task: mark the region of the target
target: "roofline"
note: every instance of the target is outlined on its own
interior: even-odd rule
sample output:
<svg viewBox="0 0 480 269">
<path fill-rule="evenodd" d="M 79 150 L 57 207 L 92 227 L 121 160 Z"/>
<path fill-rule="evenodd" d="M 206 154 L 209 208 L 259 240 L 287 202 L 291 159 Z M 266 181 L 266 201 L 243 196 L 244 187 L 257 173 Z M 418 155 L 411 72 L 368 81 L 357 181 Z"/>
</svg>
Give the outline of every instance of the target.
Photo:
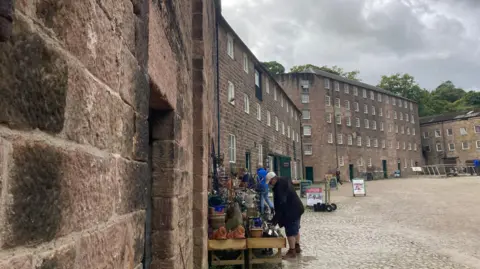
<svg viewBox="0 0 480 269">
<path fill-rule="evenodd" d="M 227 28 L 228 32 L 232 34 L 240 43 L 246 50 L 246 51 L 252 59 L 253 57 L 255 67 L 256 67 L 262 70 L 262 72 L 268 75 L 270 79 L 284 94 L 287 100 L 291 101 L 290 102 L 301 115 L 302 111 L 297 107 L 293 101 L 288 95 L 281 85 L 279 84 L 275 78 L 275 76 L 270 73 L 258 59 L 245 43 L 243 41 L 239 36 L 228 23 L 224 17 L 223 15 L 218 16 L 220 17 L 219 21 L 221 25 Z"/>
<path fill-rule="evenodd" d="M 443 115 L 444 114 L 440 114 L 431 116 L 420 117 L 419 120 L 419 124 L 420 126 L 424 126 L 428 125 L 441 123 L 446 122 L 452 122 L 456 121 L 467 120 L 472 118 L 476 118 L 480 117 L 480 115 L 475 115 L 469 116 L 466 114 L 470 111 L 466 111 L 462 112 L 455 112 L 451 113 L 453 117 L 454 115 L 459 116 L 463 116 L 461 115 L 465 116 L 460 118 L 455 118 L 441 119 L 430 121 L 422 123 L 422 119 L 426 119 L 434 117 L 439 117 Z"/>
<path fill-rule="evenodd" d="M 312 70 L 310 67 L 309 70 L 304 72 L 295 72 L 285 73 L 288 74 L 311 74 L 320 75 L 324 77 L 326 77 L 339 81 L 348 83 L 359 87 L 368 89 L 383 93 L 391 96 L 397 98 L 405 100 L 414 103 L 418 105 L 419 104 L 415 101 L 401 96 L 399 96 L 391 92 L 381 88 L 364 83 L 359 81 L 348 79 L 338 75 L 321 70 Z"/>
</svg>

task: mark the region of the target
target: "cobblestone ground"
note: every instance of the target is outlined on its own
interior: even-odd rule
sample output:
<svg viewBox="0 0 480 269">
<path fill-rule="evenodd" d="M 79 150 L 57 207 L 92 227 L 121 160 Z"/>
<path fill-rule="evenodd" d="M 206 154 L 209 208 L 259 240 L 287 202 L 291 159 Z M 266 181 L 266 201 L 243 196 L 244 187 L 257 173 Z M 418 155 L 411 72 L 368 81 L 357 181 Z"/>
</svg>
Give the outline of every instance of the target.
<svg viewBox="0 0 480 269">
<path fill-rule="evenodd" d="M 433 179 L 423 178 L 390 180 L 367 182 L 367 197 L 352 197 L 350 184 L 345 183 L 339 191 L 332 192 L 332 200 L 340 206 L 335 213 L 327 213 L 307 211 L 302 220 L 302 238 L 303 254 L 294 261 L 283 261 L 283 268 L 303 268 L 307 269 L 332 268 L 366 268 L 370 269 L 381 268 L 411 269 L 434 268 L 480 268 L 480 177 L 469 177 L 467 178 L 437 178 Z"/>
</svg>

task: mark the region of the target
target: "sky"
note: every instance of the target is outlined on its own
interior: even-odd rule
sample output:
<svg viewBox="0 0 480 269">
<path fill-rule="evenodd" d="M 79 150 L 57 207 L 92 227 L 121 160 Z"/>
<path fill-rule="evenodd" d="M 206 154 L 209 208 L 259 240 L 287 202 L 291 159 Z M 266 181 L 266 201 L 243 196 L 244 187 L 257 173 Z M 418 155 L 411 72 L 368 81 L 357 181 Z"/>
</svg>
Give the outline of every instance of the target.
<svg viewBox="0 0 480 269">
<path fill-rule="evenodd" d="M 415 77 L 420 86 L 432 90 L 444 81 L 451 80 L 456 86 L 469 90 L 480 90 L 480 15 L 480 0 L 222 0 L 222 14 L 240 37 L 249 47 L 260 61 L 277 61 L 285 66 L 287 70 L 294 65 L 310 64 L 331 66 L 336 65 L 348 71 L 359 70 L 361 81 L 374 85 L 378 84 L 382 75 L 390 75 L 396 73 L 408 73 Z"/>
</svg>

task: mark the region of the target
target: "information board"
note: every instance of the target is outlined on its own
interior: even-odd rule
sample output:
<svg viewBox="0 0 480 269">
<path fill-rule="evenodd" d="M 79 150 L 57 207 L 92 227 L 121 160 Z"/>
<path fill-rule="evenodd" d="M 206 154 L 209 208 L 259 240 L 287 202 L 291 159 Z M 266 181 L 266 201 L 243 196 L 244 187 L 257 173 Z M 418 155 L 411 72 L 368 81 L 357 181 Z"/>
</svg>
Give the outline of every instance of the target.
<svg viewBox="0 0 480 269">
<path fill-rule="evenodd" d="M 314 205 L 319 203 L 323 203 L 323 192 L 321 188 L 310 188 L 306 190 L 307 202 L 307 206 L 314 206 Z"/>
<path fill-rule="evenodd" d="M 366 192 L 365 183 L 364 179 L 354 179 L 352 180 L 353 196 L 361 195 L 366 196 Z"/>
</svg>

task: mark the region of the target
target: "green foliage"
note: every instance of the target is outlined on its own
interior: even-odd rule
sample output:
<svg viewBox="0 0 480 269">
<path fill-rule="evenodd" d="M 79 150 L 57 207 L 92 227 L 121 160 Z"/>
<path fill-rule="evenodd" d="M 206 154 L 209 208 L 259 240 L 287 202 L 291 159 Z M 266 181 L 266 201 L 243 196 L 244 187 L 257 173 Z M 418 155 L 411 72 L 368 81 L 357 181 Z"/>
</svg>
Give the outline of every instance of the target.
<svg viewBox="0 0 480 269">
<path fill-rule="evenodd" d="M 319 70 L 327 72 L 344 77 L 351 80 L 361 81 L 358 77 L 360 71 L 356 70 L 347 72 L 344 69 L 337 66 L 327 67 L 329 66 L 324 66 L 320 67 L 315 65 L 309 64 L 304 64 L 306 65 L 293 66 L 290 70 L 290 72 L 303 72 L 311 68 L 311 69 L 315 70 Z"/>
<path fill-rule="evenodd" d="M 262 63 L 267 69 L 270 73 L 274 75 L 278 74 L 282 74 L 285 73 L 285 67 L 281 64 L 275 61 L 271 61 L 267 62 L 264 62 Z"/>
<path fill-rule="evenodd" d="M 390 76 L 382 76 L 380 83 L 376 86 L 392 92 L 397 95 L 416 101 L 418 104 L 419 116 L 427 116 L 451 112 L 469 110 L 477 108 L 480 108 L 480 93 L 474 92 L 475 91 L 466 92 L 462 89 L 457 87 L 450 81 L 446 81 L 440 84 L 434 91 L 430 92 L 426 89 L 422 89 L 411 75 L 398 73 Z"/>
</svg>

